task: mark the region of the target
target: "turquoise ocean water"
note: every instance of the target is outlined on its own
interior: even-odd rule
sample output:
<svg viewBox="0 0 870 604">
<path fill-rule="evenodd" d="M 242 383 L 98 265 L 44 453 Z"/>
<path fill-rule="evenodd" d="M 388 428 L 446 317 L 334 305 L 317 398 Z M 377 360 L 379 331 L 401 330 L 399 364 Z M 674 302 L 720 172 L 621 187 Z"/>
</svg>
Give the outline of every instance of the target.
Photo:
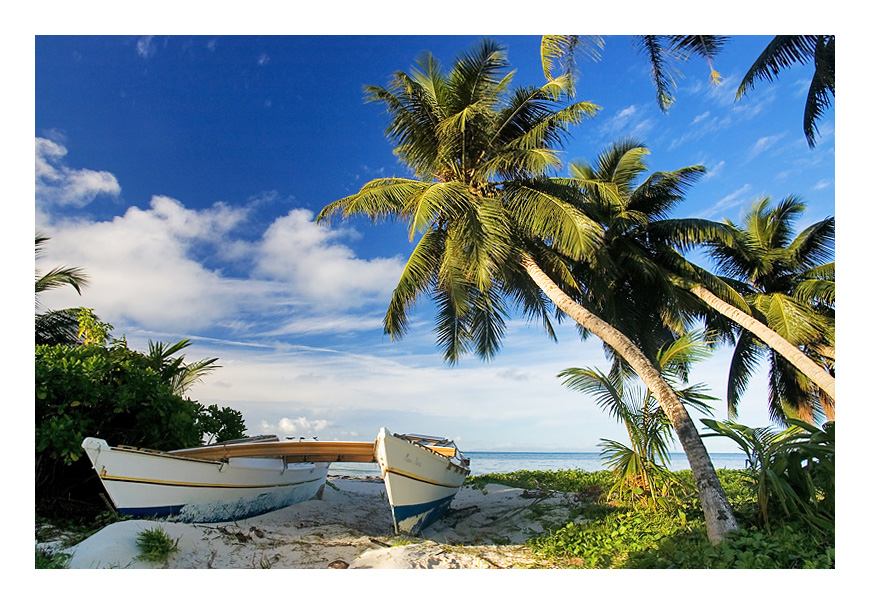
<svg viewBox="0 0 870 604">
<path fill-rule="evenodd" d="M 472 474 L 477 475 L 496 472 L 503 473 L 521 470 L 543 470 L 580 469 L 588 471 L 595 471 L 605 469 L 598 452 L 566 452 L 562 453 L 524 452 L 464 452 L 471 460 Z M 365 476 L 379 476 L 379 471 L 376 464 L 333 463 L 330 468 L 330 475 Z M 710 453 L 712 464 L 718 469 L 741 469 L 745 467 L 746 456 L 741 453 Z M 671 453 L 670 469 L 674 471 L 689 469 L 688 461 L 682 452 Z"/>
</svg>

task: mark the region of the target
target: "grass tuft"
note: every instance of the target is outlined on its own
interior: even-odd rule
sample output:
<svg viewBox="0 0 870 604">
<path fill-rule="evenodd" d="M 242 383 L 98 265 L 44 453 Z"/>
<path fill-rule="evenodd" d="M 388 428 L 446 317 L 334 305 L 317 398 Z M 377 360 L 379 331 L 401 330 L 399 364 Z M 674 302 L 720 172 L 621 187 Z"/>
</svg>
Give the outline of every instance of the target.
<svg viewBox="0 0 870 604">
<path fill-rule="evenodd" d="M 140 533 L 137 538 L 137 546 L 140 552 L 136 559 L 149 562 L 156 564 L 166 564 L 170 556 L 174 553 L 178 551 L 178 539 L 173 539 L 166 534 L 162 527 L 156 527 L 154 528 L 145 530 Z"/>
</svg>

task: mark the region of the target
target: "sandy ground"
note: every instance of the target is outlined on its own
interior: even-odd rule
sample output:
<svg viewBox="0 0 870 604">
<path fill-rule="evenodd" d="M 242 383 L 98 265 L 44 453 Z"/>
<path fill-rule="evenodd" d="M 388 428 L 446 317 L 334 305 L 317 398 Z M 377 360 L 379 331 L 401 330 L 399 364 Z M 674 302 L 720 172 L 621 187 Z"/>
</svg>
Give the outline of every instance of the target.
<svg viewBox="0 0 870 604">
<path fill-rule="evenodd" d="M 330 477 L 322 497 L 259 516 L 231 523 L 195 524 L 133 520 L 112 524 L 64 552 L 71 555 L 68 567 L 74 569 L 114 568 L 119 569 L 153 568 L 192 569 L 314 569 L 533 568 L 543 565 L 524 544 L 530 538 L 543 533 L 554 523 L 562 524 L 568 519 L 571 508 L 579 505 L 570 494 L 528 492 L 500 485 L 489 485 L 482 490 L 464 486 L 456 496 L 447 514 L 417 538 L 394 535 L 389 507 L 381 479 Z M 136 538 L 139 532 L 160 525 L 170 537 L 178 540 L 178 549 L 164 566 L 137 560 Z"/>
</svg>

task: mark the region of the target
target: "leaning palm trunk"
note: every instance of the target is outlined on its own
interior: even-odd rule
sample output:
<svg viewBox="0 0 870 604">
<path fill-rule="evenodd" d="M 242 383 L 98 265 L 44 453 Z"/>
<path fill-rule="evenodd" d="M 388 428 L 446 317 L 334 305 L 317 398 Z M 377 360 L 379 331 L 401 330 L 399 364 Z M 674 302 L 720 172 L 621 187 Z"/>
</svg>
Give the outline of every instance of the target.
<svg viewBox="0 0 870 604">
<path fill-rule="evenodd" d="M 636 345 L 619 331 L 572 299 L 559 288 L 529 256 L 521 263 L 529 275 L 554 304 L 579 324 L 613 348 L 626 360 L 650 390 L 666 413 L 677 434 L 688 460 L 697 485 L 704 514 L 708 537 L 714 543 L 721 541 L 727 533 L 738 529 L 738 524 L 705 447 L 695 426 L 682 403 L 655 367 Z"/>
<path fill-rule="evenodd" d="M 776 332 L 751 316 L 724 301 L 708 290 L 700 285 L 694 285 L 689 291 L 715 310 L 749 331 L 774 350 L 803 373 L 827 395 L 832 404 L 835 398 L 835 380 L 832 376 L 795 346 Z"/>
</svg>

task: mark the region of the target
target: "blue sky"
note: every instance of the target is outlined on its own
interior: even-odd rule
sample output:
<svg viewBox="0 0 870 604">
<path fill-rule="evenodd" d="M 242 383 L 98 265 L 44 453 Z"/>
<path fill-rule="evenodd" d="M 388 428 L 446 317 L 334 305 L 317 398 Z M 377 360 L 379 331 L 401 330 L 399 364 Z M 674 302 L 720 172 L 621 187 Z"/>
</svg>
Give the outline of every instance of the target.
<svg viewBox="0 0 870 604">
<path fill-rule="evenodd" d="M 404 173 L 385 137 L 383 107 L 363 103 L 363 84 L 386 85 L 392 72 L 411 69 L 420 51 L 429 50 L 446 65 L 481 36 L 37 36 L 35 47 L 36 228 L 52 237 L 38 269 L 64 264 L 85 267 L 92 281 L 80 298 L 71 290 L 43 295 L 45 307 L 90 306 L 137 350 L 151 341 L 193 340 L 187 359 L 218 357 L 221 368 L 192 389 L 191 398 L 242 410 L 250 433 L 317 436 L 322 439 L 372 439 L 378 428 L 453 436 L 465 450 L 594 450 L 600 438 L 623 439 L 623 429 L 587 398 L 562 387 L 555 375 L 565 367 L 608 366 L 597 340 L 579 342 L 571 325 L 564 325 L 557 345 L 516 313 L 498 357 L 487 364 L 470 357 L 449 368 L 435 346 L 430 305 L 419 304 L 407 338 L 395 343 L 382 334 L 381 322 L 389 295 L 411 247 L 403 226 L 356 221 L 317 227 L 312 219 L 325 204 L 354 192 L 370 178 Z M 711 86 L 708 65 L 698 58 L 679 65 L 675 104 L 666 115 L 657 108 L 647 65 L 626 36 L 608 36 L 600 62 L 582 62 L 577 97 L 601 105 L 600 113 L 574 129 L 563 160 L 592 160 L 611 142 L 630 135 L 646 142 L 652 171 L 702 164 L 709 169 L 674 215 L 735 220 L 757 198 L 802 195 L 808 207 L 799 228 L 834 214 L 834 111 L 826 112 L 816 148 L 809 149 L 800 127 L 810 68 L 790 68 L 774 83 L 761 83 L 741 102 L 733 101 L 736 86 L 770 36 L 734 36 L 714 63 L 722 84 Z M 517 85 L 543 84 L 538 36 L 493 36 L 507 46 Z M 757 426 L 767 423 L 765 372 L 761 371 L 741 405 L 740 422 Z M 714 395 L 724 397 L 728 349 L 696 368 L 691 381 L 706 383 Z M 718 439 L 707 442 L 711 451 L 736 450 Z M 725 418 L 724 404 L 717 406 L 716 418 Z"/>
</svg>

